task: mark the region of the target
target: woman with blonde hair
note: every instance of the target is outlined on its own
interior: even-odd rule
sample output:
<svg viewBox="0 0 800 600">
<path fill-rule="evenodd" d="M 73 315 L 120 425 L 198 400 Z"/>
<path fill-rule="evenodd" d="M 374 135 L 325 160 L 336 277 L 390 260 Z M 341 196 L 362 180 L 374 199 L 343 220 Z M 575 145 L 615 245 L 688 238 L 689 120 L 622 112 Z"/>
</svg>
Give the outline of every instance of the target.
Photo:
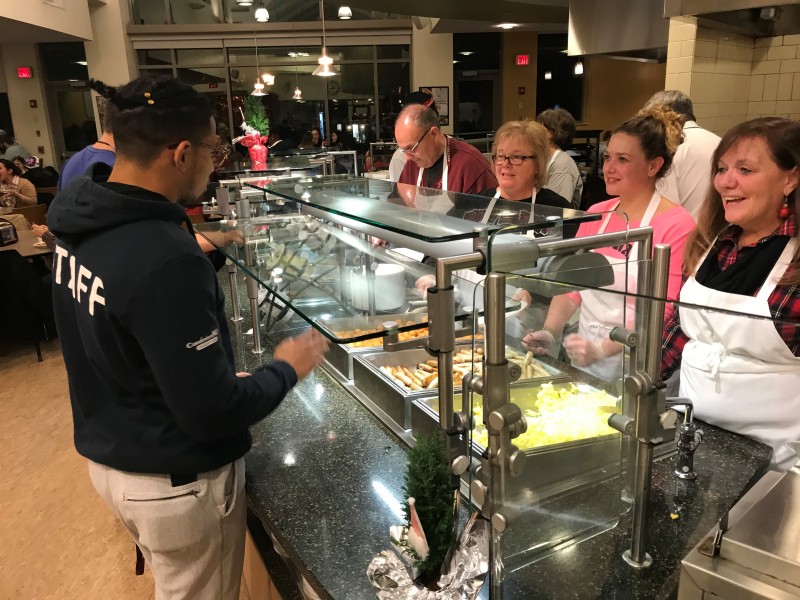
<svg viewBox="0 0 800 600">
<path fill-rule="evenodd" d="M 681 125 L 677 114 L 661 106 L 655 106 L 643 110 L 614 130 L 606 151 L 603 172 L 608 193 L 617 197 L 590 207 L 589 212 L 603 214 L 603 218 L 580 225 L 578 236 L 589 236 L 648 226 L 653 229 L 653 244 L 670 244 L 671 250 L 667 298 L 677 298 L 682 278 L 683 249 L 687 238 L 694 227 L 694 220 L 685 209 L 655 191 L 656 181 L 668 172 L 674 154 L 682 140 Z M 604 379 L 615 380 L 622 375 L 622 346 L 608 338 L 612 328 L 620 326 L 632 326 L 634 302 L 632 298 L 604 291 L 636 292 L 637 260 L 649 257 L 638 257 L 638 243 L 595 250 L 608 257 L 614 268 L 616 282 L 603 290 L 586 290 L 553 297 L 543 329 L 529 332 L 523 342 L 536 353 L 546 353 L 577 309 L 581 309 L 578 333 L 565 336 L 563 343 L 564 348 L 573 365 Z"/>
<path fill-rule="evenodd" d="M 569 209 L 571 205 L 566 199 L 552 191 L 543 188 L 547 181 L 546 159 L 548 150 L 547 133 L 543 126 L 534 121 L 510 121 L 501 126 L 496 133 L 492 151 L 492 155 L 498 186 L 482 191 L 479 195 L 493 198 L 483 222 L 489 222 L 496 200 L 517 201 Z"/>
<path fill-rule="evenodd" d="M 774 447 L 773 468 L 785 471 L 797 462 L 797 449 L 800 445 L 800 253 L 798 238 L 798 185 L 800 181 L 800 123 L 769 116 L 741 123 L 725 134 L 712 158 L 712 185 L 699 214 L 698 227 L 687 243 L 684 262 L 687 278 L 680 292 L 681 306 L 666 325 L 662 358 L 662 378 L 680 368 L 680 394 L 693 400 L 696 417 L 720 427 L 745 435 Z M 694 310 L 682 303 L 726 310 Z"/>
</svg>

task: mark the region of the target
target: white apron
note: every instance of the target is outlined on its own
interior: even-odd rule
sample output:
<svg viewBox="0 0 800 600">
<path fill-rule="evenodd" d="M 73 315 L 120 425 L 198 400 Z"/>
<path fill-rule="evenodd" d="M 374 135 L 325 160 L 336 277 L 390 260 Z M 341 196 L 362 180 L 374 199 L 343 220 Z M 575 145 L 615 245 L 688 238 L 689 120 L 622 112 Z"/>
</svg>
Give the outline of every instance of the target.
<svg viewBox="0 0 800 600">
<path fill-rule="evenodd" d="M 681 307 L 679 311 L 682 329 L 690 339 L 683 350 L 680 377 L 680 395 L 690 398 L 694 402 L 695 416 L 714 425 L 752 438 L 774 447 L 772 469 L 784 471 L 796 464 L 797 456 L 789 444 L 800 440 L 800 359 L 791 352 L 770 320 L 755 319 Z M 768 300 L 791 260 L 798 243 L 793 236 L 755 297 L 717 291 L 699 284 L 693 276 L 686 281 L 680 295 L 680 302 L 731 310 L 761 316 L 770 317 Z"/>
<path fill-rule="evenodd" d="M 625 326 L 624 317 L 626 311 L 629 319 L 632 317 L 636 298 L 630 297 L 625 298 L 617 293 L 609 293 L 599 290 L 584 290 L 580 292 L 582 299 L 578 335 L 598 345 L 609 336 L 611 329 Z M 615 278 L 615 283 L 602 289 L 635 294 L 638 275 L 638 243 L 634 243 L 628 259 L 626 280 L 626 257 L 620 252 L 615 251 L 610 255 L 606 255 L 611 260 Z M 621 378 L 623 353 L 620 352 L 603 358 L 588 366 L 579 368 L 605 380 L 614 381 Z M 660 203 L 661 194 L 655 191 L 640 222 L 639 227 L 648 226 Z M 597 234 L 604 234 L 613 212 L 618 208 L 619 201 L 606 216 Z"/>
</svg>

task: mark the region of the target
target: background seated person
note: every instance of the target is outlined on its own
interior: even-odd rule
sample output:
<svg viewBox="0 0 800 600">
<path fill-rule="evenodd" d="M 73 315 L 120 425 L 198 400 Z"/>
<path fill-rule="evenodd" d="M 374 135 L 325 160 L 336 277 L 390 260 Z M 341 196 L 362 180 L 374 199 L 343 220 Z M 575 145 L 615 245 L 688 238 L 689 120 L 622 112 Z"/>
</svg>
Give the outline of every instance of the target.
<svg viewBox="0 0 800 600">
<path fill-rule="evenodd" d="M 572 115 L 564 109 L 547 109 L 537 116 L 537 121 L 544 126 L 548 133 L 549 141 L 549 153 L 547 166 L 548 176 L 548 182 L 547 187 L 570 201 L 575 209 L 580 207 L 583 189 L 583 182 L 575 161 L 565 152 L 572 143 L 576 132 L 576 122 Z"/>
<path fill-rule="evenodd" d="M 606 213 L 602 220 L 581 224 L 577 237 L 622 231 L 649 225 L 653 230 L 653 244 L 670 244 L 671 252 L 667 298 L 677 298 L 680 287 L 684 245 L 695 224 L 691 216 L 684 208 L 655 192 L 656 181 L 668 172 L 672 158 L 682 138 L 680 122 L 676 113 L 657 106 L 642 111 L 615 129 L 609 143 L 603 169 L 608 192 L 619 197 L 592 206 L 588 212 Z M 585 290 L 553 297 L 543 329 L 528 334 L 523 340 L 534 352 L 545 353 L 555 345 L 555 340 L 577 309 L 581 308 L 578 333 L 565 336 L 563 343 L 564 348 L 573 365 L 605 380 L 617 380 L 622 374 L 622 346 L 608 338 L 611 329 L 618 326 L 633 327 L 634 298 L 599 290 Z M 618 292 L 636 292 L 638 243 L 596 250 L 611 259 L 615 274 L 615 283 L 606 289 Z"/>
<path fill-rule="evenodd" d="M 680 302 L 752 314 L 766 319 L 742 317 L 710 310 L 700 311 L 681 306 L 666 324 L 662 360 L 663 379 L 680 367 L 680 395 L 693 400 L 696 417 L 717 426 L 750 437 L 773 447 L 773 469 L 786 470 L 798 462 L 794 443 L 800 441 L 800 268 L 800 245 L 798 241 L 798 188 L 800 160 L 800 123 L 769 116 L 742 123 L 729 130 L 714 153 L 711 168 L 713 184 L 699 213 L 697 229 L 687 242 L 684 264 L 688 277 L 680 292 Z"/>
<path fill-rule="evenodd" d="M 0 134 L 0 158 L 11 161 L 14 157 L 21 156 L 26 159 L 32 157 L 31 153 L 26 150 L 22 145 L 15 141 L 13 137 L 6 133 Z"/>
<path fill-rule="evenodd" d="M 4 159 L 0 159 L 0 207 L 12 208 L 22 206 L 31 206 L 37 204 L 37 196 L 35 186 L 29 181 L 21 177 L 16 167 L 10 160 Z"/>
</svg>

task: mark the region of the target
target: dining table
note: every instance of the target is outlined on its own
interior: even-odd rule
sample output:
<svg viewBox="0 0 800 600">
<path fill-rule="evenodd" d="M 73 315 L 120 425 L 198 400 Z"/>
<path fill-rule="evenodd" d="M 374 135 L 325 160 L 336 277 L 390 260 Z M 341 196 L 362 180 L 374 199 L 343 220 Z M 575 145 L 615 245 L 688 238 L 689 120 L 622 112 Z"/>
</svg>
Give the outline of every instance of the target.
<svg viewBox="0 0 800 600">
<path fill-rule="evenodd" d="M 19 230 L 18 228 L 17 233 L 20 240 L 16 243 L 4 246 L 0 246 L 0 251 L 17 250 L 22 257 L 31 258 L 29 257 L 48 255 L 52 254 L 52 250 L 45 245 L 40 238 L 36 236 L 32 230 Z"/>
</svg>

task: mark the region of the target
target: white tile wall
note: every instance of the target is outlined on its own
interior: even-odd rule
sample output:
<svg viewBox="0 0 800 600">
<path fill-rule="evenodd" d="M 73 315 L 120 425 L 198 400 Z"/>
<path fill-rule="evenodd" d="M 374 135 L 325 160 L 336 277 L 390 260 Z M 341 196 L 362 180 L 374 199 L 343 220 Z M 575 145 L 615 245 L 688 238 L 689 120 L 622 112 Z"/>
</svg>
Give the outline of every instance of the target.
<svg viewBox="0 0 800 600">
<path fill-rule="evenodd" d="M 775 115 L 800 120 L 800 34 L 755 39 L 698 27 L 692 18 L 671 19 L 670 24 L 665 89 L 679 89 L 690 95 L 695 103 L 695 114 L 703 126 L 721 135 L 732 126 L 744 120 L 761 116 Z"/>
</svg>

